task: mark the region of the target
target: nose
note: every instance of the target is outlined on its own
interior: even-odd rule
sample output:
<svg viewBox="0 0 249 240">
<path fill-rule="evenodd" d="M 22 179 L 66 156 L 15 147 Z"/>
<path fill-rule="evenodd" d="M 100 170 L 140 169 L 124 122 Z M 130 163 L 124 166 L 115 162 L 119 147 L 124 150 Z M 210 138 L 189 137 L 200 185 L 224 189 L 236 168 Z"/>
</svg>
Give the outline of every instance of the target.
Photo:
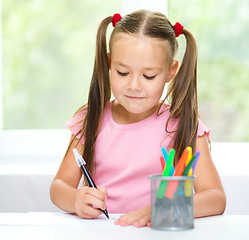
<svg viewBox="0 0 249 240">
<path fill-rule="evenodd" d="M 141 83 L 141 78 L 140 80 L 139 76 L 135 75 L 136 76 L 131 76 L 131 77 L 128 84 L 127 88 L 130 90 L 141 91 L 142 88 Z"/>
</svg>

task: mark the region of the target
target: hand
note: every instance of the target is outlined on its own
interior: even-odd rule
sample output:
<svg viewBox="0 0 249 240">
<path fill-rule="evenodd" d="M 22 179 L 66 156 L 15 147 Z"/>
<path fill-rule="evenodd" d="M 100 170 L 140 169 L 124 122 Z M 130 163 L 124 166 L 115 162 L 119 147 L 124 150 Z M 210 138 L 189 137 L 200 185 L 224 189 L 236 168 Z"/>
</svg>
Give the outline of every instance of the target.
<svg viewBox="0 0 249 240">
<path fill-rule="evenodd" d="M 140 227 L 149 226 L 150 228 L 151 216 L 151 208 L 152 207 L 148 206 L 146 207 L 145 207 L 136 211 L 134 211 L 122 216 L 114 222 L 114 224 L 123 226 L 127 226 L 132 225 L 136 227 Z"/>
<path fill-rule="evenodd" d="M 100 209 L 105 210 L 106 208 L 107 190 L 104 188 L 98 187 L 97 189 L 92 187 L 83 187 L 85 188 L 79 190 L 76 196 L 75 203 L 75 211 L 77 215 L 83 218 L 95 218 L 103 213 Z"/>
</svg>

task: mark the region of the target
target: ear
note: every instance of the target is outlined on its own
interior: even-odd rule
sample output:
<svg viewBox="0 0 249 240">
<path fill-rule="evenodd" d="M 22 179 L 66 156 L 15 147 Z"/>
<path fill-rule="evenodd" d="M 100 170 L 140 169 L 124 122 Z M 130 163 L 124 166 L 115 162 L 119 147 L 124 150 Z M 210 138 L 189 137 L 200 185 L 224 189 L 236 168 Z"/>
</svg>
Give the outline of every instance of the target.
<svg viewBox="0 0 249 240">
<path fill-rule="evenodd" d="M 166 82 L 170 82 L 172 80 L 176 73 L 178 68 L 178 61 L 176 60 L 174 60 L 169 70 L 169 72 L 168 77 Z"/>
</svg>

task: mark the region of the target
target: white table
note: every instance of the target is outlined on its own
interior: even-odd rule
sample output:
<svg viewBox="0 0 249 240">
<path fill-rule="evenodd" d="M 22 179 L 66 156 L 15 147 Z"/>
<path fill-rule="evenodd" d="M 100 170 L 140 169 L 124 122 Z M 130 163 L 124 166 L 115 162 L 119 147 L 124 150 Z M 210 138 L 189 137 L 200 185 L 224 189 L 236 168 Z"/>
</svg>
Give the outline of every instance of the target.
<svg viewBox="0 0 249 240">
<path fill-rule="evenodd" d="M 110 220 L 107 220 L 103 214 L 99 219 L 91 220 L 81 219 L 76 216 L 71 214 L 61 213 L 32 212 L 30 213 L 0 213 L 0 240 L 6 240 L 23 239 L 27 240 L 31 239 L 34 240 L 40 239 L 53 240 L 57 239 L 61 240 L 65 239 L 70 240 L 75 239 L 102 240 L 132 240 L 163 239 L 168 240 L 175 239 L 193 240 L 197 239 L 199 240 L 234 239 L 238 240 L 243 239 L 249 239 L 249 215 L 227 215 L 203 218 L 194 220 L 195 227 L 192 230 L 180 231 L 175 232 L 154 230 L 147 227 L 140 228 L 136 228 L 132 226 L 124 227 L 114 225 L 113 222 L 119 215 L 110 214 Z"/>
</svg>

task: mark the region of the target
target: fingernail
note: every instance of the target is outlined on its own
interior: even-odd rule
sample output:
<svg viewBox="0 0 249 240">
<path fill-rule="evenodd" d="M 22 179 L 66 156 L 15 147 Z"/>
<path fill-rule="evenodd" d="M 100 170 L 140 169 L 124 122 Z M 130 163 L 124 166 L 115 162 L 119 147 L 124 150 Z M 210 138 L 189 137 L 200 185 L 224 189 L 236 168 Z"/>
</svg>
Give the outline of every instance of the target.
<svg viewBox="0 0 249 240">
<path fill-rule="evenodd" d="M 123 226 L 127 226 L 127 222 L 124 222 L 120 225 Z"/>
<path fill-rule="evenodd" d="M 135 227 L 139 227 L 140 226 L 139 222 L 134 222 L 133 226 Z"/>
</svg>

